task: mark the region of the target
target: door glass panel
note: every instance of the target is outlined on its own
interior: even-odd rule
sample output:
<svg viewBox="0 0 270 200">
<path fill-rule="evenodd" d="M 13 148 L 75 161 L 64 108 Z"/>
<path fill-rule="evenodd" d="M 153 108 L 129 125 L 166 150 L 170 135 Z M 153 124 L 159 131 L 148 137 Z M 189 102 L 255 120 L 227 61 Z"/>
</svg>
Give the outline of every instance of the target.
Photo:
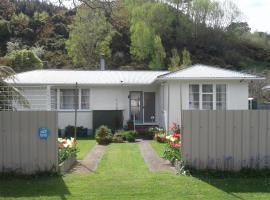
<svg viewBox="0 0 270 200">
<path fill-rule="evenodd" d="M 131 120 L 133 120 L 135 115 L 135 122 L 137 123 L 141 123 L 143 122 L 142 117 L 142 92 L 130 92 L 130 114 Z"/>
<path fill-rule="evenodd" d="M 147 123 L 155 122 L 155 93 L 153 92 L 145 92 L 144 95 L 144 122 Z"/>
</svg>

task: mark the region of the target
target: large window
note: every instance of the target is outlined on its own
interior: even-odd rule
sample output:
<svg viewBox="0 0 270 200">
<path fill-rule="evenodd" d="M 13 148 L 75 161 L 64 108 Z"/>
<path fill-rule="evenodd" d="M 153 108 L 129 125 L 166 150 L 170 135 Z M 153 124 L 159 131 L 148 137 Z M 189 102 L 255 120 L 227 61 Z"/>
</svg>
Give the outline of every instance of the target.
<svg viewBox="0 0 270 200">
<path fill-rule="evenodd" d="M 216 85 L 216 109 L 219 110 L 225 110 L 226 108 L 226 85 L 224 84 L 220 84 Z"/>
<path fill-rule="evenodd" d="M 63 110 L 74 110 L 77 104 L 79 110 L 89 110 L 90 108 L 90 90 L 88 89 L 79 89 L 77 90 L 78 94 L 76 94 L 76 90 L 74 89 L 51 89 L 51 109 L 54 110 L 58 109 Z"/>
<path fill-rule="evenodd" d="M 217 85 L 211 84 L 193 84 L 189 85 L 189 109 L 193 110 L 197 110 L 201 109 L 202 110 L 226 110 L 227 105 L 226 101 L 227 97 L 226 85 L 224 84 L 215 84 Z"/>
<path fill-rule="evenodd" d="M 200 93 L 199 89 L 199 85 L 190 85 L 189 88 L 189 108 L 193 110 L 195 110 L 199 109 L 199 105 L 200 99 L 199 101 L 200 96 L 199 98 Z"/>
<path fill-rule="evenodd" d="M 213 85 L 209 84 L 204 84 L 206 85 L 202 85 L 202 109 L 205 110 L 213 110 Z"/>
<path fill-rule="evenodd" d="M 76 99 L 76 93 L 75 95 L 76 90 L 74 89 L 61 89 L 60 92 L 60 109 L 75 109 L 75 106 L 77 102 Z"/>
</svg>

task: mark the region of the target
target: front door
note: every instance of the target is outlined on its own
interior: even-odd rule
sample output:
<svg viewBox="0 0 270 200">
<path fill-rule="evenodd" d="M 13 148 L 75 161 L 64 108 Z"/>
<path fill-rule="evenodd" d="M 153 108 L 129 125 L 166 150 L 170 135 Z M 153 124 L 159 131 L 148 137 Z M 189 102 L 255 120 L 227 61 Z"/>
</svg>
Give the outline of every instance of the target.
<svg viewBox="0 0 270 200">
<path fill-rule="evenodd" d="M 138 123 L 143 123 L 143 115 L 142 108 L 143 110 L 142 96 L 142 92 L 130 92 L 130 116 L 133 121 L 135 117 L 135 122 Z"/>
<path fill-rule="evenodd" d="M 144 95 L 144 122 L 147 123 L 154 123 L 155 121 L 155 93 L 153 92 L 145 92 Z"/>
<path fill-rule="evenodd" d="M 155 93 L 153 92 L 144 92 L 144 93 L 140 91 L 139 92 L 135 91 L 131 91 L 133 92 L 130 92 L 130 114 L 131 120 L 134 120 L 134 115 L 135 117 L 135 122 L 140 124 L 141 123 L 154 123 L 155 121 Z"/>
</svg>

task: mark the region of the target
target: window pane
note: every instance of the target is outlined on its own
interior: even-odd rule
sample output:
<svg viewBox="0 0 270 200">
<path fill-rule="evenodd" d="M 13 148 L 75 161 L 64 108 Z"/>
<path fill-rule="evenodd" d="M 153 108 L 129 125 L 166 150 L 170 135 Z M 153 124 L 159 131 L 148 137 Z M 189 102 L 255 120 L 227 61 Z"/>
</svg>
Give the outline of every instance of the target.
<svg viewBox="0 0 270 200">
<path fill-rule="evenodd" d="M 199 89 L 199 85 L 189 85 L 189 109 L 194 110 L 200 109 L 199 108 L 199 94 L 200 96 Z"/>
<path fill-rule="evenodd" d="M 57 108 L 57 90 L 55 89 L 51 89 L 51 110 L 56 110 Z"/>
<path fill-rule="evenodd" d="M 199 110 L 199 102 L 190 102 L 189 108 L 192 110 Z"/>
<path fill-rule="evenodd" d="M 202 92 L 205 93 L 212 93 L 213 91 L 213 85 L 207 84 L 206 85 L 202 85 Z"/>
<path fill-rule="evenodd" d="M 213 85 L 209 84 L 206 84 L 202 85 L 202 109 L 205 110 L 212 110 L 213 108 Z"/>
<path fill-rule="evenodd" d="M 199 93 L 199 85 L 190 85 L 189 88 L 190 93 Z"/>
<path fill-rule="evenodd" d="M 60 92 L 60 109 L 75 109 L 76 100 L 75 99 L 75 89 L 61 89 Z"/>
<path fill-rule="evenodd" d="M 90 94 L 89 89 L 82 89 L 81 92 L 81 109 L 89 109 L 90 107 L 89 103 L 90 97 L 89 92 Z"/>
<path fill-rule="evenodd" d="M 219 110 L 225 110 L 226 108 L 226 85 L 224 84 L 220 84 L 216 85 L 216 109 Z"/>
<path fill-rule="evenodd" d="M 210 102 L 203 102 L 202 104 L 202 108 L 205 110 L 212 110 L 213 108 L 213 102 L 208 103 Z"/>
<path fill-rule="evenodd" d="M 202 95 L 203 101 L 204 102 L 211 102 L 212 104 L 213 100 L 213 95 L 211 94 L 204 94 Z"/>
<path fill-rule="evenodd" d="M 216 92 L 219 93 L 225 93 L 226 91 L 226 85 L 222 84 L 223 85 L 220 84 L 218 85 L 216 85 Z"/>
</svg>

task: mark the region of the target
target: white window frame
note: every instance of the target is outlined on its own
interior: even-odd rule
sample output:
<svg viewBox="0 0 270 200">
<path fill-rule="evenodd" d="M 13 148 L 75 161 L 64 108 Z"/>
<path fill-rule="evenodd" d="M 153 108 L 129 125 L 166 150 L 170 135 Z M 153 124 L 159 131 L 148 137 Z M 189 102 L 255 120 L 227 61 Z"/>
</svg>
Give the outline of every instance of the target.
<svg viewBox="0 0 270 200">
<path fill-rule="evenodd" d="M 215 110 L 214 106 L 215 104 L 214 94 L 215 92 L 215 85 L 213 84 L 204 83 L 200 85 L 201 91 L 200 89 L 201 102 L 200 100 L 201 104 L 200 109 L 203 110 L 209 110 L 211 109 L 204 109 L 203 106 L 203 102 L 204 104 L 203 99 L 203 95 L 212 95 L 212 105 L 212 109 L 211 110 Z M 212 92 L 203 92 L 203 87 L 204 85 L 208 85 L 212 86 Z M 205 102 L 207 103 L 211 103 L 211 102 Z"/>
<path fill-rule="evenodd" d="M 78 88 L 78 111 L 91 111 L 91 89 L 89 88 Z M 60 108 L 61 100 L 60 101 L 61 95 L 61 90 L 70 89 L 75 89 L 73 88 L 66 88 L 62 87 L 64 88 L 53 88 L 51 89 L 56 89 L 57 104 L 56 108 L 57 106 L 56 110 L 59 111 L 67 112 L 71 111 L 75 111 L 75 109 L 62 109 Z M 82 104 L 81 100 L 82 100 L 81 96 L 82 92 L 80 91 L 84 90 L 85 89 L 89 90 L 89 109 L 82 109 L 81 106 L 81 102 Z"/>
<path fill-rule="evenodd" d="M 214 83 L 209 83 L 205 82 L 207 83 L 190 83 L 189 86 L 192 85 L 199 85 L 199 109 L 196 110 L 205 110 L 207 109 L 203 109 L 203 104 L 202 97 L 203 99 L 203 94 L 209 94 L 207 93 L 203 93 L 202 90 L 202 86 L 205 85 L 212 85 L 213 87 L 213 93 L 211 93 L 213 96 L 213 109 L 211 110 L 218 110 L 215 108 L 217 108 L 216 106 L 217 102 L 216 89 L 217 85 L 225 85 L 226 91 L 226 97 L 225 101 L 226 105 L 225 106 L 225 110 L 229 109 L 228 108 L 228 87 L 226 83 L 218 83 L 212 84 Z M 188 107 L 189 105 L 188 109 L 191 110 L 193 110 L 190 107 L 190 94 L 188 94 Z M 189 90 L 188 91 L 189 93 Z"/>
</svg>

